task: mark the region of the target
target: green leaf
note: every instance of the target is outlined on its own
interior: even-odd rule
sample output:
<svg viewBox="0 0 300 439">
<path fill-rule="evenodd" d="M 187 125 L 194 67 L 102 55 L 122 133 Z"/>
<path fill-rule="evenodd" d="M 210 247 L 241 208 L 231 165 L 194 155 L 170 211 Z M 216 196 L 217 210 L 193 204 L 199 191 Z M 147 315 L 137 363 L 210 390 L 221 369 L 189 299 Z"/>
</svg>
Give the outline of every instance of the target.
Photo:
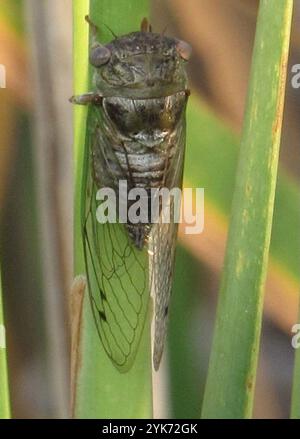
<svg viewBox="0 0 300 439">
<path fill-rule="evenodd" d="M 219 298 L 214 336 L 202 411 L 202 418 L 244 418 L 251 417 L 259 346 L 264 288 L 267 268 L 273 213 L 282 118 L 287 62 L 293 1 L 289 0 L 261 0 L 254 50 L 250 87 L 248 97 L 232 209 L 228 240 Z"/>
<path fill-rule="evenodd" d="M 194 339 L 194 324 L 191 325 L 191 317 L 199 306 L 196 297 L 205 295 L 205 279 L 208 271 L 203 271 L 200 279 L 195 279 L 195 273 L 199 273 L 199 262 L 213 270 L 214 276 L 221 267 L 215 263 L 220 259 L 219 250 L 223 245 L 219 236 L 225 235 L 234 186 L 234 178 L 238 155 L 238 136 L 204 104 L 196 94 L 192 92 L 187 111 L 187 142 L 185 166 L 185 186 L 190 187 L 205 187 L 205 226 L 203 234 L 193 238 L 192 241 L 196 247 L 191 249 L 198 262 L 186 251 L 183 256 L 181 249 L 177 254 L 174 287 L 171 304 L 169 339 L 171 378 L 170 389 L 175 418 L 198 417 L 202 398 L 203 378 L 206 373 L 206 356 L 203 348 L 205 335 L 202 331 L 203 321 L 198 322 L 201 329 L 197 353 L 190 339 Z M 289 292 L 283 288 L 278 302 L 278 290 L 269 287 L 269 299 L 266 303 L 267 316 L 277 325 L 289 331 L 296 319 L 291 320 L 286 309 L 291 309 L 297 302 L 300 277 L 300 238 L 299 234 L 300 220 L 299 184 L 282 168 L 278 177 L 271 243 L 271 261 L 275 263 L 272 272 L 276 271 L 277 280 L 280 279 L 281 285 L 289 286 Z M 185 235 L 181 235 L 182 244 L 191 247 Z M 268 307 L 268 303 L 277 304 L 278 313 L 274 314 L 274 307 Z M 182 363 L 190 372 L 182 377 Z M 202 243 L 209 240 L 209 249 Z M 211 218 L 216 227 L 211 229 Z"/>
<path fill-rule="evenodd" d="M 7 354 L 5 336 L 5 328 L 3 314 L 2 306 L 2 302 L 1 273 L 0 274 L 0 419 L 5 419 L 10 418 L 10 413 L 9 390 L 8 381 L 7 364 Z"/>
</svg>

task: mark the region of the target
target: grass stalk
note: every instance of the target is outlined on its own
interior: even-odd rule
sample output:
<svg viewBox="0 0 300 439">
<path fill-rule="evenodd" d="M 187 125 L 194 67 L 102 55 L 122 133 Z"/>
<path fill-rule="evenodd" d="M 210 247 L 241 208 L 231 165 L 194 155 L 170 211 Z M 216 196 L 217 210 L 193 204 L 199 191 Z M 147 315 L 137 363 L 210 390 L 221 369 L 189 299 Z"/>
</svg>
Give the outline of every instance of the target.
<svg viewBox="0 0 300 439">
<path fill-rule="evenodd" d="M 10 418 L 10 410 L 9 387 L 8 382 L 7 359 L 7 355 L 5 333 L 5 329 L 3 312 L 2 301 L 2 293 L 1 276 L 0 272 L 0 419 L 6 419 Z"/>
<path fill-rule="evenodd" d="M 220 291 L 212 349 L 202 411 L 202 418 L 250 418 L 252 413 L 263 304 L 263 297 L 268 261 L 277 173 L 279 149 L 282 120 L 293 0 L 261 0 L 260 5 L 254 49 L 250 85 L 245 116 L 228 239 Z"/>
</svg>

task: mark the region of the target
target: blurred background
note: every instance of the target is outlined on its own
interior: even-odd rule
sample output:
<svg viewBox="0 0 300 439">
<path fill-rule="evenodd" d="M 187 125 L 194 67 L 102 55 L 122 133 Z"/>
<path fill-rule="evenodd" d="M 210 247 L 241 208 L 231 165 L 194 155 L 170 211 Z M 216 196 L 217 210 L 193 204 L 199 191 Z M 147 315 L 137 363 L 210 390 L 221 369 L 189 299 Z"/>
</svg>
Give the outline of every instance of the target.
<svg viewBox="0 0 300 439">
<path fill-rule="evenodd" d="M 0 63 L 6 68 L 6 88 L 0 89 L 0 131 L 1 135 L 0 178 L 0 250 L 8 344 L 10 381 L 13 418 L 47 418 L 68 416 L 69 390 L 69 340 L 68 299 L 72 277 L 72 220 L 73 200 L 72 129 L 72 107 L 67 100 L 72 94 L 72 0 L 0 0 Z M 258 4 L 257 0 L 152 0 L 152 21 L 154 31 L 176 36 L 190 42 L 194 52 L 188 69 L 193 97 L 188 110 L 188 136 L 185 171 L 185 184 L 205 188 L 205 230 L 197 238 L 181 234 L 177 260 L 168 349 L 160 379 L 164 381 L 161 394 L 157 395 L 156 415 L 183 418 L 199 417 L 212 336 L 220 273 L 222 266 L 239 143 L 254 39 Z M 291 66 L 300 62 L 300 0 L 295 0 L 295 5 L 279 173 L 259 365 L 254 414 L 255 418 L 284 418 L 289 416 L 290 395 L 294 352 L 291 346 L 291 328 L 297 321 L 300 268 L 300 192 L 299 187 L 300 91 L 291 87 Z"/>
</svg>

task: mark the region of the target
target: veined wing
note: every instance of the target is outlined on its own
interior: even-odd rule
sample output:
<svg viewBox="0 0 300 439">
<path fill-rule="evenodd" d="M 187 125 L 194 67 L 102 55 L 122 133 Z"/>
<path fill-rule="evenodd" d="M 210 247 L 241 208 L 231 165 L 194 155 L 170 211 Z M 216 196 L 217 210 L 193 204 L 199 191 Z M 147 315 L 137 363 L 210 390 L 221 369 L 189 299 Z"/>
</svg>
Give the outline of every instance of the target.
<svg viewBox="0 0 300 439">
<path fill-rule="evenodd" d="M 174 223 L 174 215 L 176 215 L 176 207 L 174 210 L 174 198 L 171 196 L 169 200 L 170 214 L 170 222 L 166 223 L 163 222 L 163 212 L 160 214 L 158 223 L 153 225 L 150 237 L 149 266 L 150 264 L 150 286 L 151 294 L 154 298 L 154 333 L 153 362 L 155 370 L 158 370 L 162 356 L 167 329 L 170 296 L 171 296 L 177 236 L 178 223 Z M 178 141 L 176 145 L 175 152 L 171 160 L 168 173 L 166 176 L 165 186 L 169 188 L 182 188 L 185 142 L 185 120 L 183 119 L 179 128 Z"/>
<path fill-rule="evenodd" d="M 146 249 L 138 250 L 133 244 L 123 224 L 99 223 L 96 218 L 96 212 L 97 208 L 96 199 L 97 188 L 91 170 L 91 152 L 94 146 L 93 142 L 104 142 L 96 148 L 99 153 L 98 159 L 102 161 L 101 167 L 107 174 L 103 177 L 105 181 L 114 180 L 114 172 L 111 166 L 112 158 L 115 166 L 118 158 L 109 156 L 112 152 L 110 145 L 105 143 L 105 137 L 99 137 L 102 122 L 101 115 L 101 108 L 89 107 L 87 138 L 85 148 L 85 158 L 82 189 L 82 232 L 86 269 L 90 299 L 97 330 L 104 349 L 115 366 L 122 372 L 128 371 L 134 360 L 144 326 L 149 299 L 148 256 Z"/>
</svg>

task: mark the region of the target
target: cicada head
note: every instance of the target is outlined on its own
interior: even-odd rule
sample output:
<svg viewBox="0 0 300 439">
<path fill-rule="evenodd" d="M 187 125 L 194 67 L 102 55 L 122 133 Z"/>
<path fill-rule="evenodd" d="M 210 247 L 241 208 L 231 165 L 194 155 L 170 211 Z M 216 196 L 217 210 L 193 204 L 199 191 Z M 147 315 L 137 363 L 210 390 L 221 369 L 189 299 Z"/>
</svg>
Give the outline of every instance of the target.
<svg viewBox="0 0 300 439">
<path fill-rule="evenodd" d="M 96 69 L 94 79 L 96 88 L 105 96 L 118 96 L 142 98 L 161 96 L 166 96 L 186 89 L 187 83 L 185 65 L 191 54 L 191 48 L 188 43 L 174 38 L 143 30 L 118 37 L 106 45 L 97 44 L 92 47 L 90 54 L 90 62 Z"/>
</svg>

